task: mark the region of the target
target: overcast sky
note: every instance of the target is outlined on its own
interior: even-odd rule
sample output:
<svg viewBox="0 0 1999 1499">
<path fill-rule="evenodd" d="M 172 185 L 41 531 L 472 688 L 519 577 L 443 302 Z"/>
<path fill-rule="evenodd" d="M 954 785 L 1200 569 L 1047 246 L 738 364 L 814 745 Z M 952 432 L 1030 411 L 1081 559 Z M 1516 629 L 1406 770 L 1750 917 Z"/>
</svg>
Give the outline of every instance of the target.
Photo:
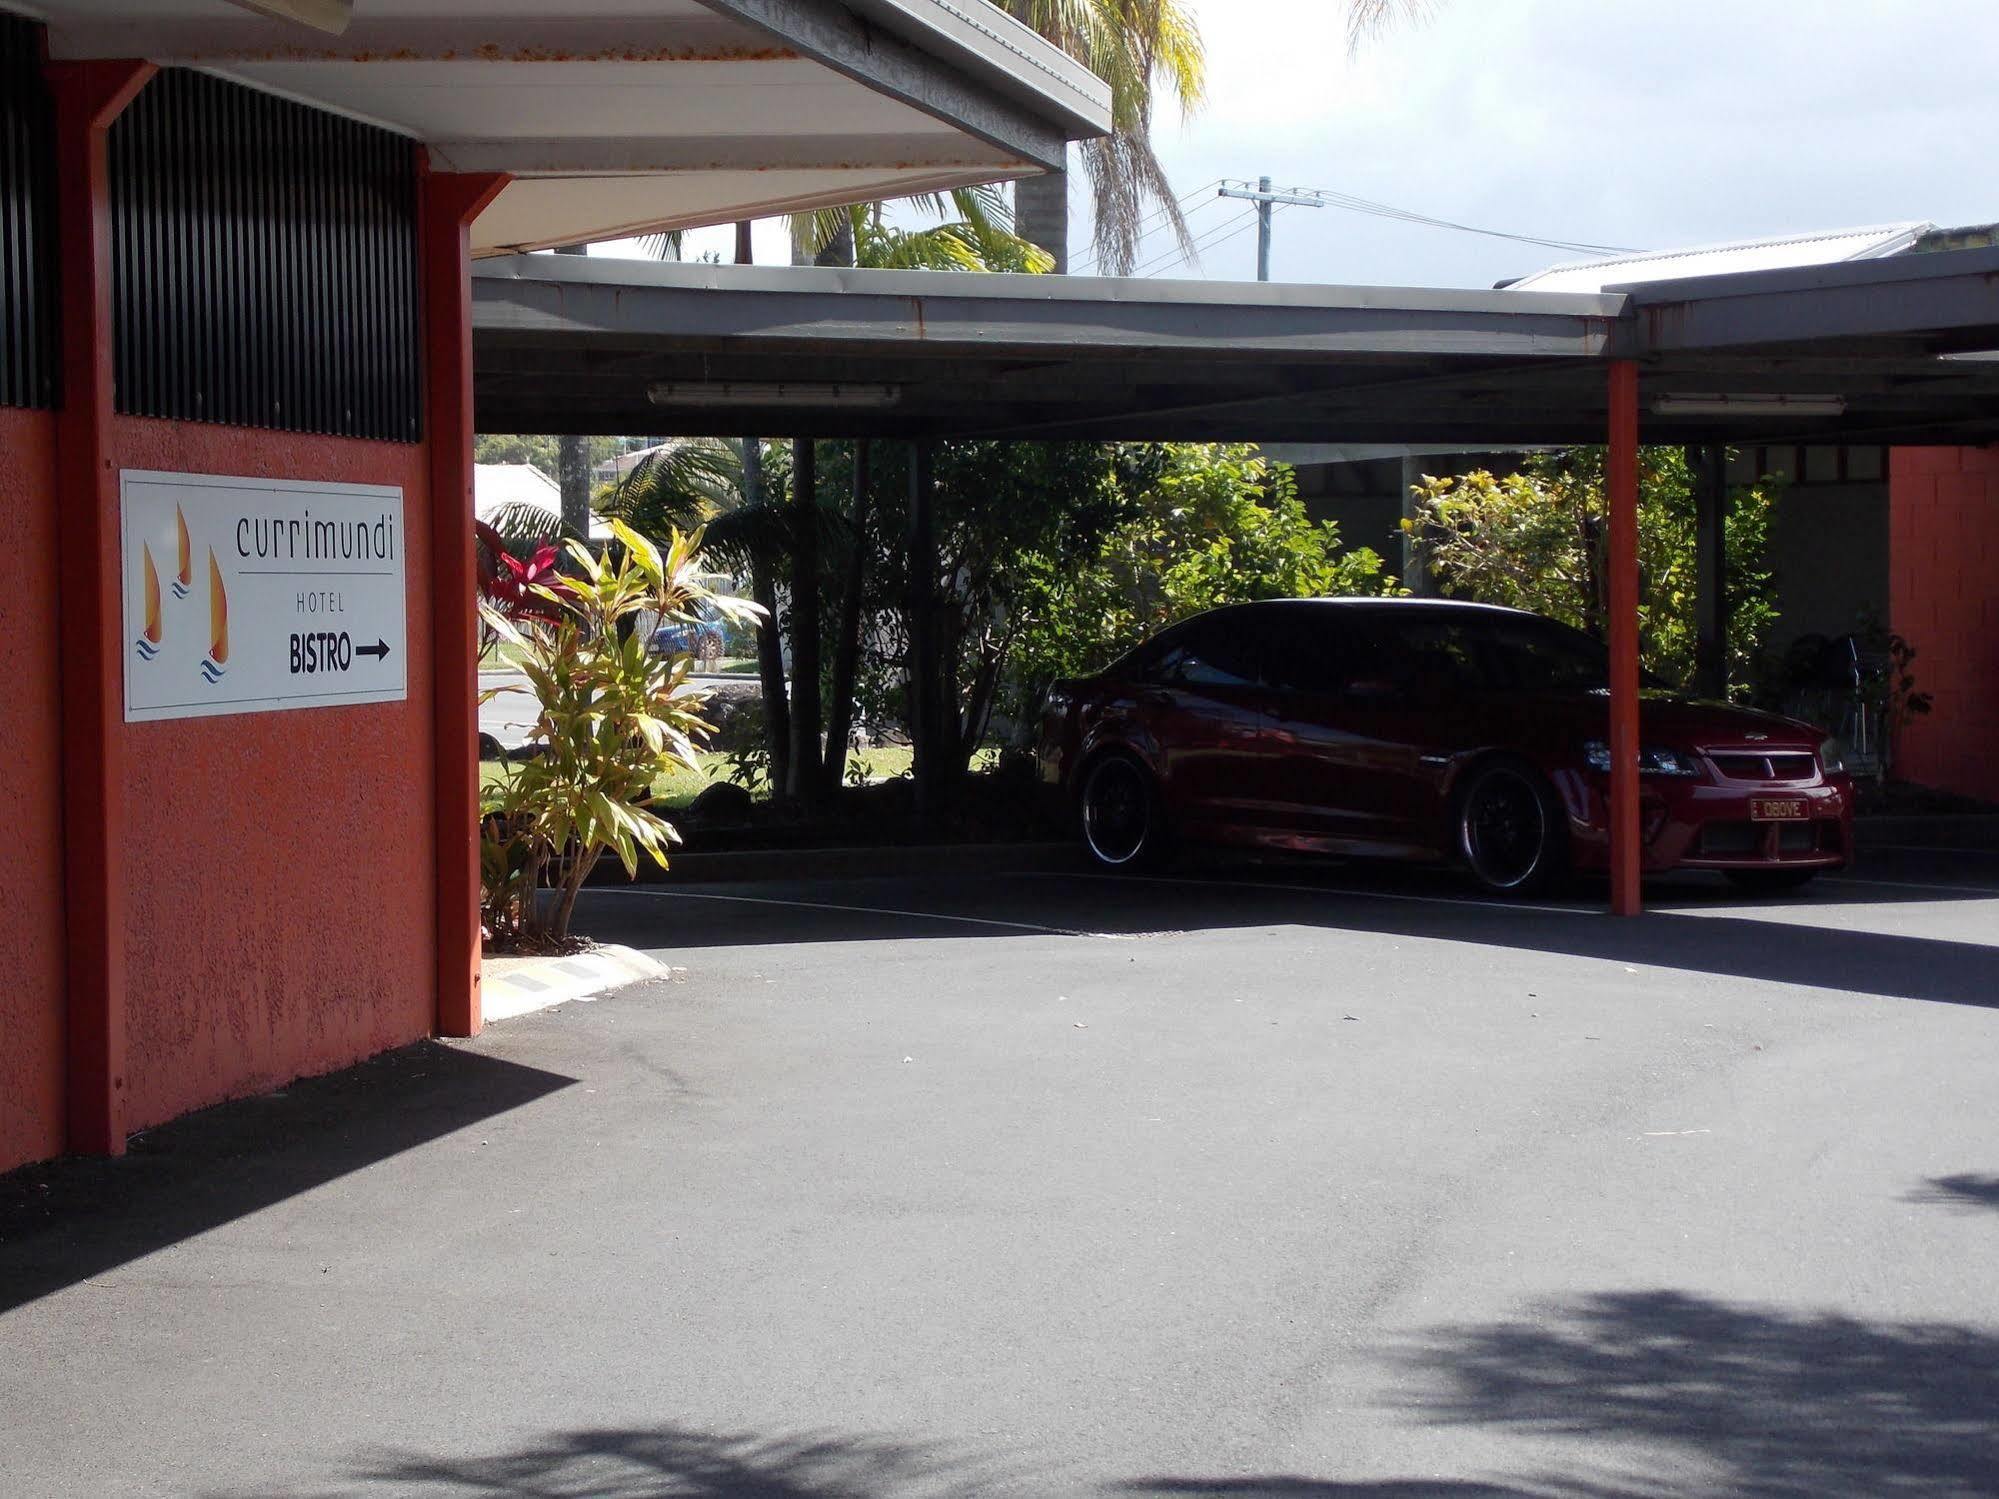
<svg viewBox="0 0 1999 1499">
<path fill-rule="evenodd" d="M 1271 175 L 1278 185 L 1328 188 L 1446 219 L 1555 239 L 1652 248 L 1905 220 L 1958 224 L 1999 220 L 1999 0 L 1437 0 L 1428 21 L 1395 29 L 1348 58 L 1338 0 L 1190 0 L 1209 51 L 1209 100 L 1196 116 L 1159 125 L 1154 140 L 1180 194 L 1193 194 L 1215 179 Z M 1284 208 L 1274 220 L 1274 280 L 1480 286 L 1576 257 L 1571 253 L 1327 209 Z M 1190 227 L 1212 241 L 1195 275 L 1253 279 L 1255 242 L 1239 203 L 1214 201 L 1211 188 L 1188 203 Z M 781 236 L 760 236 L 758 259 L 780 260 Z M 1146 258 L 1170 255 L 1173 242 L 1162 233 L 1147 241 Z M 1079 216 L 1077 260 L 1087 266 L 1086 225 Z"/>
</svg>

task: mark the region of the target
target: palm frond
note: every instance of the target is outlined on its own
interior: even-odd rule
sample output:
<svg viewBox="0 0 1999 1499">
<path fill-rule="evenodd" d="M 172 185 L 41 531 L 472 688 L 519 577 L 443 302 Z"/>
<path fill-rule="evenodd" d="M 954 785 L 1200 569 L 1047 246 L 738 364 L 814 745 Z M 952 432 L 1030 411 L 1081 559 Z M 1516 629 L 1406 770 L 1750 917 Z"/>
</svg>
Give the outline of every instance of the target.
<svg viewBox="0 0 1999 1499">
<path fill-rule="evenodd" d="M 643 252 L 655 259 L 677 261 L 683 259 L 684 239 L 684 230 L 661 230 L 639 236 L 639 241 Z"/>
<path fill-rule="evenodd" d="M 1175 196 L 1149 142 L 1155 94 L 1169 92 L 1183 112 L 1190 113 L 1202 104 L 1205 88 L 1205 52 L 1191 13 L 1177 0 L 1001 0 L 1002 7 L 1090 69 L 1110 88 L 1113 134 L 1082 146 L 1085 171 L 1092 188 L 1098 263 L 1117 274 L 1130 273 L 1149 206 L 1156 206 L 1184 252 L 1192 256 L 1193 244 Z"/>
<path fill-rule="evenodd" d="M 513 555 L 525 557 L 540 545 L 558 543 L 570 536 L 557 511 L 524 501 L 513 501 L 500 506 L 484 519 Z"/>
<path fill-rule="evenodd" d="M 1432 13 L 1432 0 L 1348 0 L 1347 9 L 1348 44 L 1350 53 L 1357 53 L 1365 41 L 1385 30 L 1397 20 L 1405 19 L 1416 25 L 1428 20 Z"/>
</svg>

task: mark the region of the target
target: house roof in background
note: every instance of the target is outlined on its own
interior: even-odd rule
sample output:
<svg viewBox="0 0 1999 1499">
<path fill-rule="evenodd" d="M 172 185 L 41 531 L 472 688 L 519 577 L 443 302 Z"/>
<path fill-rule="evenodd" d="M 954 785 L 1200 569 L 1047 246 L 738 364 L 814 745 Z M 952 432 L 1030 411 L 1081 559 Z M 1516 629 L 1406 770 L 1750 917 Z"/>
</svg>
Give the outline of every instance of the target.
<svg viewBox="0 0 1999 1499">
<path fill-rule="evenodd" d="M 1503 290 L 1549 292 L 1595 292 L 1627 284 L 1821 265 L 1895 255 L 1912 249 L 1938 226 L 1925 220 L 1856 228 L 1838 229 L 1776 238 L 1731 242 L 1564 263 L 1503 284 Z"/>
<path fill-rule="evenodd" d="M 476 518 L 490 523 L 501 512 L 511 507 L 527 507 L 546 512 L 552 522 L 559 524 L 561 515 L 561 492 L 558 483 L 532 464 L 474 464 L 474 511 Z M 593 513 L 589 530 L 592 540 L 610 539 L 610 524 Z"/>
<path fill-rule="evenodd" d="M 356 0 L 350 25 L 337 36 L 217 0 L 32 0 L 56 59 L 137 57 L 203 71 L 399 132 L 425 145 L 437 170 L 514 176 L 471 231 L 474 254 L 493 254 L 711 224 L 1028 176 L 1063 162 L 1067 142 L 1108 131 L 1107 88 L 1067 56 L 983 0 L 464 0 Z"/>
</svg>

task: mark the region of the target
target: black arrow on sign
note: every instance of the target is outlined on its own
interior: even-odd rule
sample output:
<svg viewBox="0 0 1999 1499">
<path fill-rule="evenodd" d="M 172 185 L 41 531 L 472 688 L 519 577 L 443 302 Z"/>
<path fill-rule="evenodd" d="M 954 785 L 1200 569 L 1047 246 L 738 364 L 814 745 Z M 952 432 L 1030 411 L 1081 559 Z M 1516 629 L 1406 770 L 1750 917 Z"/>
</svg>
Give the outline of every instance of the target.
<svg viewBox="0 0 1999 1499">
<path fill-rule="evenodd" d="M 363 645 L 354 647 L 354 654 L 372 656 L 379 661 L 385 657 L 390 652 L 387 644 L 378 637 L 377 643 L 372 646 Z"/>
</svg>

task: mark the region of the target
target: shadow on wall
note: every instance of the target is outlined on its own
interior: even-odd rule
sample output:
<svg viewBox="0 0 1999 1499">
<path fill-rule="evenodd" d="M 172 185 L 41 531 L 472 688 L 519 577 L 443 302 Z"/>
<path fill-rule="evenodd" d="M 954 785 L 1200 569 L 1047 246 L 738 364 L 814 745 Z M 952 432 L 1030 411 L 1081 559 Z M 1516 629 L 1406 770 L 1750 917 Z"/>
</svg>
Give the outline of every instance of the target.
<svg viewBox="0 0 1999 1499">
<path fill-rule="evenodd" d="M 1601 1295 L 1545 1305 L 1531 1320 L 1440 1330 L 1405 1355 L 1406 1368 L 1426 1380 L 1443 1380 L 1441 1393 L 1410 1395 L 1404 1409 L 1429 1424 L 1507 1430 L 1535 1437 L 1625 1444 L 1656 1458 L 1642 1476 L 1569 1474 L 1527 1481 L 1524 1494 L 1660 1499 L 1696 1491 L 1745 1499 L 1877 1499 L 1881 1496 L 1999 1495 L 1999 1444 L 1994 1441 L 1994 1411 L 1999 1408 L 1999 1335 L 1962 1324 L 1881 1322 L 1720 1302 L 1669 1290 Z"/>
<path fill-rule="evenodd" d="M 68 1158 L 0 1176 L 0 1313 L 551 1093 L 574 1079 L 430 1042 L 420 1042 L 331 1075 L 298 1082 L 285 1090 L 204 1110 L 134 1138 L 122 1160 Z"/>
</svg>

